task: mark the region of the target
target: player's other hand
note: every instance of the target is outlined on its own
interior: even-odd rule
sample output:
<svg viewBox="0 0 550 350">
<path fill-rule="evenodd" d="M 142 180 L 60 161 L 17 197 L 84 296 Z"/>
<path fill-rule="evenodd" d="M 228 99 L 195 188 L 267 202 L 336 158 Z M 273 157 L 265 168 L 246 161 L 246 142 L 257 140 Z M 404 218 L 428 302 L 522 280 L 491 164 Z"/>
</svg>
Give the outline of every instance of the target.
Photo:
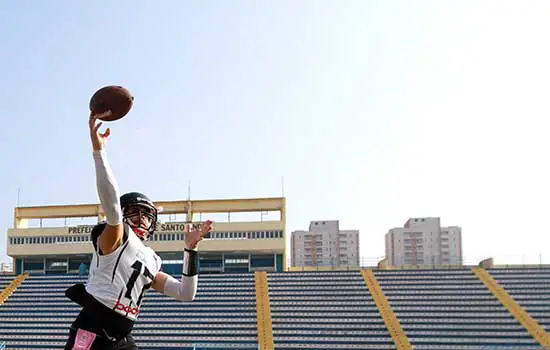
<svg viewBox="0 0 550 350">
<path fill-rule="evenodd" d="M 89 122 L 90 135 L 92 143 L 93 150 L 98 151 L 104 149 L 108 138 L 110 134 L 110 128 L 107 128 L 104 133 L 100 133 L 99 130 L 103 122 L 97 122 L 98 118 L 100 118 L 104 116 L 108 116 L 112 111 L 105 112 L 107 113 L 93 115 L 91 112 Z"/>
<path fill-rule="evenodd" d="M 191 224 L 191 229 L 186 233 L 185 242 L 188 249 L 196 249 L 200 241 L 207 235 L 212 231 L 213 221 L 208 220 L 199 225 L 195 225 Z"/>
</svg>

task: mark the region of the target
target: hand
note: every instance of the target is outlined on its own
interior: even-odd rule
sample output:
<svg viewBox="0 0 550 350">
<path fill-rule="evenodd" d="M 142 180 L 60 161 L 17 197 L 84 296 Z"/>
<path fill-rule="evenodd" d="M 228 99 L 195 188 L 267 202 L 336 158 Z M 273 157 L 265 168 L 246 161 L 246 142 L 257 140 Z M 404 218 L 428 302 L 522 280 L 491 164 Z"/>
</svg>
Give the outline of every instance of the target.
<svg viewBox="0 0 550 350">
<path fill-rule="evenodd" d="M 192 228 L 186 234 L 185 239 L 186 245 L 188 249 L 196 249 L 199 243 L 204 237 L 206 235 L 211 232 L 213 221 L 208 220 L 198 226 L 198 227 L 191 223 Z"/>
<path fill-rule="evenodd" d="M 93 115 L 91 112 L 89 121 L 90 135 L 92 143 L 93 149 L 94 151 L 98 151 L 104 149 L 108 138 L 110 134 L 110 128 L 107 128 L 104 133 L 100 133 L 99 130 L 103 122 L 96 123 L 97 119 L 111 114 L 111 111 L 105 112 L 105 113 Z"/>
</svg>

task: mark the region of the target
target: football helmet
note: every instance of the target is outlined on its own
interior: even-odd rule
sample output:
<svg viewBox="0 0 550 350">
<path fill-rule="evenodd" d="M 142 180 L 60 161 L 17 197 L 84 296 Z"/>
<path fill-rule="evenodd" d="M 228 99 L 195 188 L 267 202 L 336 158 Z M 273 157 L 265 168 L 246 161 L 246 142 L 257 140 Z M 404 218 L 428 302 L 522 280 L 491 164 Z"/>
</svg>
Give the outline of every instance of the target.
<svg viewBox="0 0 550 350">
<path fill-rule="evenodd" d="M 124 222 L 129 225 L 140 239 L 147 240 L 155 231 L 158 220 L 158 211 L 156 207 L 149 197 L 142 193 L 138 192 L 130 192 L 122 195 L 120 198 L 121 207 L 123 214 Z"/>
</svg>

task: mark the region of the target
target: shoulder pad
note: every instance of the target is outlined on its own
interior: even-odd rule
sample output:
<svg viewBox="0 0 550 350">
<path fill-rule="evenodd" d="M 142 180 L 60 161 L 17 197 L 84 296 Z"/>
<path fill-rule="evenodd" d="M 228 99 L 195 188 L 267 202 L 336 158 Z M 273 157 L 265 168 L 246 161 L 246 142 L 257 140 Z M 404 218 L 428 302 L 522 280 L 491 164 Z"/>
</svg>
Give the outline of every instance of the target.
<svg viewBox="0 0 550 350">
<path fill-rule="evenodd" d="M 97 240 L 103 231 L 106 225 L 106 222 L 100 222 L 93 227 L 91 232 L 90 234 L 92 243 L 93 243 L 94 248 L 96 251 L 98 250 L 97 245 Z"/>
</svg>

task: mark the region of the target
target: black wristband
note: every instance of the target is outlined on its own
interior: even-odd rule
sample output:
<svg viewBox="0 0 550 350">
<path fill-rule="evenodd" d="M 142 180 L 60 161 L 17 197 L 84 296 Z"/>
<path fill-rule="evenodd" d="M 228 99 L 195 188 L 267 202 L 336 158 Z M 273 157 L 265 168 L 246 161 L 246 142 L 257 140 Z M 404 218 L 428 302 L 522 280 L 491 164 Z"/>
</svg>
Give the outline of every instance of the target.
<svg viewBox="0 0 550 350">
<path fill-rule="evenodd" d="M 183 269 L 182 274 L 185 276 L 189 277 L 194 276 L 198 274 L 198 253 L 197 251 L 185 248 L 184 250 L 183 259 Z"/>
</svg>

